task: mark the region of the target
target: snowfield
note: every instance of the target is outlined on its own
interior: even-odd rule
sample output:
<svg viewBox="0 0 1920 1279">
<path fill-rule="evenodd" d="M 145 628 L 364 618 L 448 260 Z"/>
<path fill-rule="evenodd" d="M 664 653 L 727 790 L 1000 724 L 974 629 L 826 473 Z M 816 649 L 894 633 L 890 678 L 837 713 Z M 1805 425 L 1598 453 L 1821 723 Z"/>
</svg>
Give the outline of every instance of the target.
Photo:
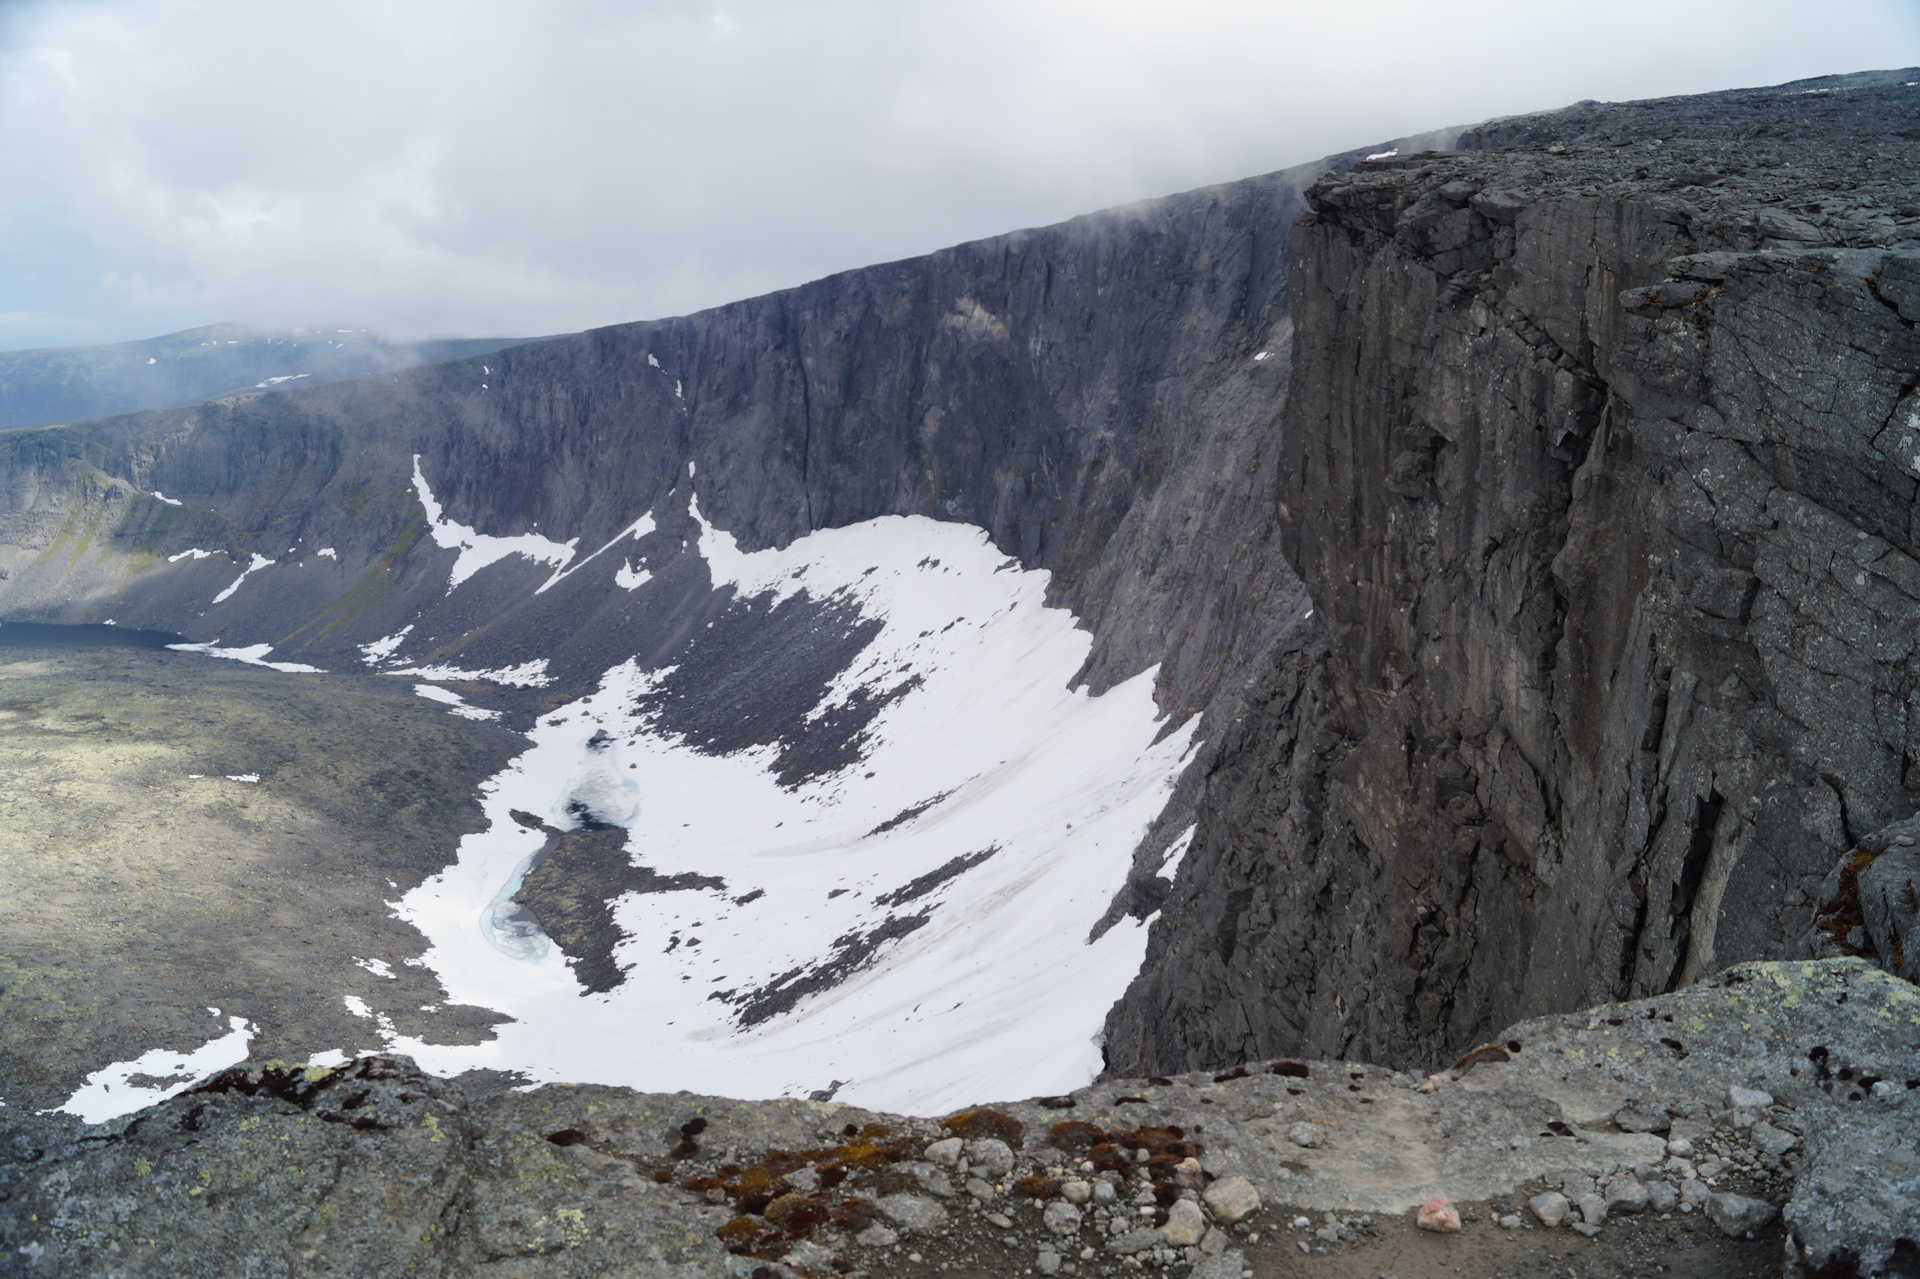
<svg viewBox="0 0 1920 1279">
<path fill-rule="evenodd" d="M 670 674 L 621 663 L 594 692 L 541 717 L 527 752 L 482 788 L 489 829 L 462 840 L 457 863 L 395 904 L 431 941 L 426 958 L 454 999 L 512 1016 L 484 1045 L 443 1046 L 395 1035 L 389 1042 L 439 1073 L 485 1066 L 556 1080 L 770 1098 L 835 1088 L 837 1100 L 910 1112 L 934 1113 L 976 1098 L 1057 1093 L 1085 1083 L 1102 1067 L 1097 1037 L 1106 1012 L 1141 965 L 1146 928 L 1129 919 L 1092 942 L 1088 933 L 1123 883 L 1136 842 L 1164 804 L 1193 741 L 1190 728 L 1159 741 L 1150 670 L 1097 698 L 1067 688 L 1091 644 L 1068 612 L 1043 606 L 1047 573 L 1022 571 L 973 527 L 891 516 L 802 538 L 783 550 L 742 553 L 731 536 L 702 522 L 698 547 L 714 579 L 760 607 L 799 594 L 849 605 L 884 624 L 831 686 L 812 719 L 859 698 L 892 697 L 868 727 L 857 763 L 782 787 L 772 768 L 775 746 L 709 755 L 669 732 L 641 702 Z M 515 809 L 561 831 L 589 821 L 625 827 L 630 860 L 664 877 L 690 875 L 711 886 L 627 894 L 614 905 L 624 982 L 592 995 L 512 896 L 550 836 L 509 815 Z"/>
</svg>

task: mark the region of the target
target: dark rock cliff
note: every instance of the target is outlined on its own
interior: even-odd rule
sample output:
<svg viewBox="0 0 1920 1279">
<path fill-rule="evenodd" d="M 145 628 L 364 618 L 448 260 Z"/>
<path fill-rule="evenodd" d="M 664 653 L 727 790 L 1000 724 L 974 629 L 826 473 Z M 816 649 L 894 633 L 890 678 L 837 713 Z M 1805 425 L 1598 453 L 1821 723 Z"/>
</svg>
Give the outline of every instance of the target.
<svg viewBox="0 0 1920 1279">
<path fill-rule="evenodd" d="M 1275 500 L 1282 544 L 1318 610 L 1299 647 L 1280 651 L 1205 766 L 1198 825 L 1139 980 L 1109 1020 L 1111 1060 L 1162 1070 L 1291 1051 L 1400 1062 L 1476 1042 L 1508 1018 L 1673 989 L 1735 961 L 1792 952 L 1824 876 L 1861 835 L 1912 811 L 1920 717 L 1911 659 L 1920 620 L 1920 334 L 1920 90 L 1908 73 L 1617 107 L 1589 106 L 1469 133 L 1461 146 L 1505 149 L 1370 162 L 1315 185 L 1292 241 L 1295 354 Z"/>
</svg>

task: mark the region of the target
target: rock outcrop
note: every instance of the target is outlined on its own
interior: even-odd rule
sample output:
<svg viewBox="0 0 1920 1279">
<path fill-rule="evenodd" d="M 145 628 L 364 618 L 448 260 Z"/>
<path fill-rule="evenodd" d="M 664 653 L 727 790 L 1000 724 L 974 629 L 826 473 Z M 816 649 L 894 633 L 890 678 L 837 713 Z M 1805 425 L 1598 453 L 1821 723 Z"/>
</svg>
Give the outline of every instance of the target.
<svg viewBox="0 0 1920 1279">
<path fill-rule="evenodd" d="M 1276 656 L 1206 764 L 1197 832 L 1158 924 L 1145 972 L 1109 1022 L 1111 1059 L 1165 1070 L 1295 1050 L 1401 1063 L 1430 1047 L 1465 1048 L 1513 1016 L 1677 989 L 1738 961 L 1792 952 L 1826 875 L 1863 834 L 1911 813 L 1920 724 L 1911 656 L 1920 631 L 1920 392 L 1920 97 L 1904 75 L 1618 107 L 1590 106 L 1468 133 L 1462 151 L 1367 162 L 1317 183 L 1292 241 L 1295 351 L 1276 496 L 1281 545 L 1312 597 L 1312 630 Z"/>
<path fill-rule="evenodd" d="M 1690 1249 L 1737 1248 L 1759 1236 L 1793 1275 L 1897 1275 L 1920 1229 L 1920 1080 L 1909 1079 L 1920 1043 L 1920 991 L 1858 960 L 1742 965 L 1671 995 L 1523 1023 L 1426 1080 L 1359 1062 L 1278 1060 L 1170 1078 L 1106 1080 L 1072 1094 L 962 1111 L 937 1122 L 809 1101 L 754 1102 L 565 1085 L 487 1095 L 418 1072 L 407 1059 L 371 1055 L 339 1069 L 252 1062 L 134 1117 L 90 1128 L 58 1116 L 16 1123 L 0 1153 L 0 1273 L 23 1275 L 510 1275 L 520 1279 L 596 1274 L 725 1276 L 900 1272 L 1137 1273 L 1141 1263 L 1176 1274 L 1235 1277 L 1254 1255 L 1362 1248 L 1441 1195 L 1469 1208 L 1448 1247 L 1540 1229 L 1629 1239 L 1687 1219 Z M 1727 1274 L 1754 1262 L 1750 1252 L 1725 1252 Z"/>
</svg>

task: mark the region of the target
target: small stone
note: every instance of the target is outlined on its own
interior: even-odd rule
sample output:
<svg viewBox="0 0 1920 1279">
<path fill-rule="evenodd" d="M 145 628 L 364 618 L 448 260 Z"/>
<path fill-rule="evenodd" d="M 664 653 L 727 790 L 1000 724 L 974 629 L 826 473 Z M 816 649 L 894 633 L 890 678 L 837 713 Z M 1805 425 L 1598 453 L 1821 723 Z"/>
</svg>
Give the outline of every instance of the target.
<svg viewBox="0 0 1920 1279">
<path fill-rule="evenodd" d="M 1583 1222 L 1576 1222 L 1571 1225 L 1571 1229 L 1584 1236 L 1590 1238 L 1598 1236 L 1601 1232 L 1600 1226 Z"/>
<path fill-rule="evenodd" d="M 1123 1255 L 1130 1255 L 1155 1249 L 1161 1246 L 1164 1241 L 1159 1231 L 1150 1227 L 1136 1227 L 1110 1239 L 1105 1246 L 1108 1252 Z"/>
<path fill-rule="evenodd" d="M 1550 1191 L 1532 1197 L 1528 1202 L 1528 1208 L 1543 1225 L 1549 1228 L 1557 1228 L 1566 1218 L 1571 1206 L 1567 1197 L 1559 1192 Z"/>
<path fill-rule="evenodd" d="M 882 1224 L 874 1223 L 854 1235 L 855 1242 L 863 1246 L 877 1248 L 890 1247 L 898 1243 L 899 1237 L 897 1232 Z"/>
<path fill-rule="evenodd" d="M 972 1197 L 984 1203 L 992 1200 L 997 1196 L 997 1191 L 992 1185 L 977 1177 L 969 1176 L 965 1183 L 965 1188 Z"/>
<path fill-rule="evenodd" d="M 1194 1187 L 1202 1182 L 1204 1175 L 1200 1162 L 1191 1156 L 1177 1163 L 1173 1170 L 1175 1183 L 1184 1188 Z"/>
<path fill-rule="evenodd" d="M 1043 1250 L 1038 1255 L 1036 1261 L 1036 1267 L 1042 1275 L 1055 1275 L 1060 1271 L 1063 1259 L 1058 1253 L 1048 1250 Z"/>
<path fill-rule="evenodd" d="M 1693 1143 L 1685 1137 L 1673 1137 L 1668 1140 L 1666 1148 L 1669 1155 L 1679 1158 L 1686 1158 L 1691 1156 L 1694 1151 Z"/>
<path fill-rule="evenodd" d="M 832 1250 L 810 1240 L 803 1240 L 792 1247 L 781 1259 L 782 1264 L 800 1271 L 826 1271 L 831 1268 L 836 1257 Z"/>
<path fill-rule="evenodd" d="M 1703 1206 L 1712 1196 L 1712 1192 L 1701 1179 L 1691 1179 L 1681 1183 L 1680 1196 L 1683 1210 L 1691 1210 Z"/>
<path fill-rule="evenodd" d="M 1728 1094 L 1731 1103 L 1735 1109 L 1764 1109 L 1772 1106 L 1775 1102 L 1773 1096 L 1765 1091 L 1734 1085 L 1729 1087 Z"/>
<path fill-rule="evenodd" d="M 1160 1232 L 1170 1245 L 1181 1248 L 1197 1245 L 1206 1233 L 1207 1223 L 1199 1205 L 1190 1200 L 1182 1199 L 1176 1201 L 1169 1209 L 1168 1220 L 1160 1228 Z"/>
<path fill-rule="evenodd" d="M 1231 1237 L 1227 1231 L 1218 1227 L 1209 1228 L 1200 1245 L 1201 1252 L 1208 1256 L 1217 1256 L 1225 1252 L 1231 1243 Z"/>
<path fill-rule="evenodd" d="M 1738 1238 L 1763 1227 L 1775 1217 L 1777 1209 L 1768 1202 L 1732 1193 L 1721 1193 L 1710 1196 L 1705 1206 L 1706 1216 L 1728 1236 Z"/>
<path fill-rule="evenodd" d="M 999 1212 L 989 1212 L 984 1214 L 984 1219 L 994 1226 L 1003 1229 L 1012 1229 L 1013 1223 L 1010 1218 Z"/>
<path fill-rule="evenodd" d="M 1055 1200 L 1047 1203 L 1042 1216 L 1043 1225 L 1051 1232 L 1058 1235 L 1069 1235 L 1077 1233 L 1082 1221 L 1081 1209 L 1063 1200 Z"/>
<path fill-rule="evenodd" d="M 1008 1144 L 994 1137 L 967 1141 L 964 1151 L 972 1170 L 990 1179 L 997 1179 L 1011 1172 L 1014 1162 L 1014 1155 Z"/>
<path fill-rule="evenodd" d="M 1092 1187 L 1094 1203 L 1101 1205 L 1109 1205 L 1117 1201 L 1117 1191 L 1113 1183 L 1103 1180 L 1094 1182 Z"/>
<path fill-rule="evenodd" d="M 1322 1142 L 1323 1131 L 1316 1125 L 1306 1122 L 1297 1122 L 1288 1129 L 1288 1138 L 1294 1145 L 1304 1148 L 1315 1148 Z"/>
<path fill-rule="evenodd" d="M 961 1138 L 951 1137 L 930 1143 L 924 1153 L 926 1159 L 948 1168 L 957 1167 L 966 1143 Z"/>
<path fill-rule="evenodd" d="M 1646 1183 L 1649 1207 L 1654 1211 L 1664 1214 L 1672 1212 L 1679 1202 L 1678 1192 L 1672 1184 L 1664 1180 L 1656 1180 Z"/>
<path fill-rule="evenodd" d="M 1235 1224 L 1259 1209 L 1261 1201 L 1258 1191 L 1248 1179 L 1239 1175 L 1233 1175 L 1215 1182 L 1204 1190 L 1201 1196 L 1216 1220 L 1228 1225 Z"/>
<path fill-rule="evenodd" d="M 1907 1090 L 1902 1084 L 1891 1080 L 1879 1080 L 1872 1085 L 1871 1094 L 1876 1100 L 1889 1101 L 1902 1097 Z"/>
<path fill-rule="evenodd" d="M 947 1211 L 936 1200 L 916 1194 L 894 1194 L 880 1197 L 875 1204 L 880 1212 L 901 1227 L 908 1230 L 926 1231 L 936 1229 L 945 1224 L 948 1219 Z"/>
<path fill-rule="evenodd" d="M 1608 1188 L 1605 1198 L 1607 1211 L 1634 1214 L 1641 1213 L 1648 1207 L 1649 1193 L 1643 1182 L 1633 1178 L 1626 1178 L 1616 1182 Z"/>
<path fill-rule="evenodd" d="M 1615 1112 L 1612 1121 L 1617 1128 L 1627 1133 L 1660 1133 L 1670 1129 L 1670 1118 L 1664 1110 L 1634 1105 L 1628 1105 Z"/>
<path fill-rule="evenodd" d="M 1189 1271 L 1188 1279 L 1242 1279 L 1243 1274 L 1247 1273 L 1245 1256 L 1240 1250 L 1234 1249 L 1215 1255 L 1207 1255 Z"/>
<path fill-rule="evenodd" d="M 1504 1229 L 1519 1229 L 1522 1224 L 1522 1218 L 1515 1213 L 1496 1217 L 1497 1225 Z"/>
<path fill-rule="evenodd" d="M 1576 1202 L 1583 1222 L 1589 1225 L 1598 1226 L 1604 1223 L 1607 1209 L 1605 1200 L 1598 1192 L 1582 1195 Z"/>
<path fill-rule="evenodd" d="M 1088 1182 L 1078 1179 L 1071 1179 L 1064 1182 L 1061 1187 L 1061 1195 L 1067 1201 L 1074 1204 L 1086 1204 L 1092 1197 L 1095 1189 Z"/>
<path fill-rule="evenodd" d="M 1750 1132 L 1749 1139 L 1756 1148 L 1767 1157 L 1777 1159 L 1799 1144 L 1799 1137 L 1763 1121 L 1755 1124 Z"/>
<path fill-rule="evenodd" d="M 1436 1196 L 1420 1207 L 1416 1216 L 1416 1224 L 1420 1229 L 1442 1233 L 1458 1232 L 1461 1228 L 1460 1212 L 1446 1198 Z"/>
</svg>

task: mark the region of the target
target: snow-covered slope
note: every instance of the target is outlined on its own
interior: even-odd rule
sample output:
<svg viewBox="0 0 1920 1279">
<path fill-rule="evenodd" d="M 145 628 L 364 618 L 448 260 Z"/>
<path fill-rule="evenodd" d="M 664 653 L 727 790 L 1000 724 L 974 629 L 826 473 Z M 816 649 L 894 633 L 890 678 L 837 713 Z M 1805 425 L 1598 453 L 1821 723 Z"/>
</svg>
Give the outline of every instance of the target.
<svg viewBox="0 0 1920 1279">
<path fill-rule="evenodd" d="M 804 716 L 816 729 L 853 703 L 881 706 L 834 765 L 783 773 L 779 744 L 719 750 L 672 728 L 666 688 L 678 668 L 647 670 L 631 660 L 609 670 L 595 691 L 540 719 L 526 754 L 485 786 L 490 829 L 463 841 L 456 864 L 396 904 L 432 941 L 426 959 L 454 997 L 512 1015 L 492 1044 L 451 1048 L 402 1038 L 397 1044 L 437 1071 L 489 1065 L 545 1078 L 768 1097 L 827 1089 L 865 1105 L 931 1112 L 981 1094 L 1030 1095 L 1071 1089 L 1099 1071 L 1098 1027 L 1143 957 L 1146 929 L 1133 919 L 1090 939 L 1191 745 L 1189 730 L 1159 741 L 1150 670 L 1096 698 L 1068 687 L 1091 642 L 1066 611 L 1043 606 L 1046 572 L 1025 571 L 993 549 L 980 529 L 916 517 L 887 517 L 803 537 L 784 549 L 742 554 L 728 534 L 700 520 L 697 546 L 716 587 L 736 591 L 730 614 L 814 603 L 856 613 L 868 637 Z M 615 903 L 617 985 L 592 993 L 513 895 L 558 831 L 623 827 L 626 857 L 670 887 L 624 893 Z"/>
</svg>

